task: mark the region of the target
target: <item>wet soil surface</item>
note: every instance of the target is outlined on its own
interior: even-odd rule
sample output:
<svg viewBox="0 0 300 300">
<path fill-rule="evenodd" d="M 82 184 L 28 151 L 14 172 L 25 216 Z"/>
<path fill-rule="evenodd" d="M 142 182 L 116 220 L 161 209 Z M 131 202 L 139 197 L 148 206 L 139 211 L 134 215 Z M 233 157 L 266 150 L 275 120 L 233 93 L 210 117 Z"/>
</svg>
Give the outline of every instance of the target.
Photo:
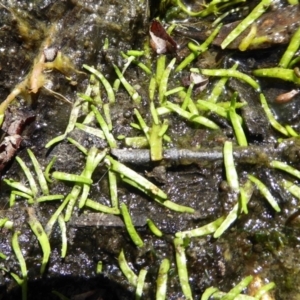
<svg viewBox="0 0 300 300">
<path fill-rule="evenodd" d="M 42 253 L 37 240 L 28 226 L 27 202 L 23 199 L 18 200 L 13 208 L 7 208 L 11 189 L 2 180 L 8 178 L 26 183 L 26 177 L 17 162 L 13 158 L 2 171 L 0 202 L 0 219 L 5 217 L 14 222 L 14 231 L 20 231 L 19 241 L 28 269 L 28 299 L 59 299 L 52 291 L 56 291 L 72 299 L 135 299 L 135 290 L 128 282 L 120 270 L 117 258 L 122 248 L 132 269 L 137 273 L 143 268 L 147 268 L 145 299 L 155 299 L 156 277 L 162 258 L 169 258 L 171 262 L 168 285 L 167 299 L 183 299 L 175 262 L 174 236 L 176 232 L 202 226 L 229 212 L 236 202 L 227 186 L 223 163 L 222 148 L 225 140 L 236 142 L 231 125 L 225 120 L 213 114 L 207 116 L 222 128 L 211 130 L 190 123 L 175 114 L 168 117 L 170 126 L 168 131 L 171 141 L 165 145 L 166 149 L 202 150 L 202 159 L 182 159 L 182 156 L 159 163 L 129 161 L 122 153 L 113 153 L 115 157 L 150 180 L 166 192 L 172 201 L 195 209 L 195 214 L 177 213 L 167 209 L 128 185 L 118 181 L 118 200 L 127 204 L 134 223 L 145 245 L 138 249 L 132 242 L 120 217 L 87 210 L 76 210 L 67 226 L 68 250 L 65 259 L 60 258 L 61 236 L 59 226 L 55 224 L 50 240 L 52 252 L 45 275 L 40 275 Z M 298 200 L 280 186 L 279 182 L 284 178 L 298 183 L 294 178 L 269 167 L 270 160 L 281 160 L 299 169 L 299 140 L 287 138 L 280 146 L 276 140 L 283 137 L 273 130 L 260 105 L 258 93 L 241 81 L 230 79 L 224 99 L 228 100 L 235 90 L 248 105 L 239 110 L 245 121 L 245 128 L 250 145 L 249 149 L 234 148 L 237 171 L 241 182 L 245 181 L 248 174 L 254 174 L 266 184 L 282 210 L 277 214 L 256 189 L 249 203 L 249 214 L 244 214 L 218 239 L 208 236 L 187 240 L 186 251 L 189 277 L 194 298 L 199 299 L 206 287 L 215 286 L 227 292 L 246 275 L 256 275 L 266 283 L 272 281 L 276 283 L 273 299 L 300 299 L 300 260 Z M 137 0 L 123 1 L 51 1 L 10 2 L 4 3 L 8 9 L 0 8 L 0 99 L 5 99 L 14 86 L 23 80 L 30 69 L 51 26 L 56 23 L 58 29 L 51 38 L 51 44 L 69 57 L 76 69 L 82 71 L 82 64 L 88 64 L 100 70 L 111 83 L 116 79 L 112 63 L 122 67 L 124 63 L 119 50 L 141 49 L 148 36 L 149 14 L 156 12 L 157 3 L 144 4 Z M 17 154 L 32 168 L 26 149 L 31 148 L 44 168 L 53 157 L 57 155 L 56 170 L 78 174 L 84 169 L 85 157 L 67 139 L 49 149 L 44 148 L 47 142 L 65 131 L 72 106 L 56 98 L 44 88 L 32 100 L 31 106 L 20 96 L 11 111 L 22 111 L 35 116 L 35 120 L 23 128 L 21 144 Z M 230 67 L 233 63 L 227 60 L 240 61 L 242 71 L 248 72 L 261 66 L 275 66 L 287 46 L 270 46 L 272 48 L 241 53 L 237 50 L 223 51 L 217 46 L 212 46 L 210 53 L 199 58 L 195 66 Z M 9 271 L 20 275 L 20 267 L 11 247 L 12 230 L 0 228 L 0 251 L 8 257 L 0 260 L 0 266 L 8 271 L 0 269 L 0 299 L 21 299 L 21 290 L 12 278 Z M 291 102 L 279 105 L 273 102 L 275 97 L 295 87 L 291 84 L 264 79 L 260 81 L 264 93 L 280 123 L 292 125 L 299 133 L 300 96 L 296 95 Z M 136 106 L 122 86 L 116 95 L 117 101 L 111 108 L 113 135 L 137 136 L 141 134 L 129 125 L 136 121 L 132 111 Z M 46 86 L 74 103 L 78 92 L 83 93 L 88 85 L 89 75 L 73 71 L 69 80 L 61 73 L 54 71 L 47 74 Z M 148 91 L 150 78 L 136 66 L 130 66 L 125 76 L 143 97 L 138 108 L 146 120 L 150 122 Z M 88 197 L 109 206 L 110 200 L 106 166 L 100 164 L 93 175 L 93 184 Z M 102 150 L 109 145 L 103 140 L 76 128 L 68 135 L 88 149 L 95 146 Z M 42 225 L 46 224 L 59 205 L 56 201 L 33 204 L 36 215 Z M 52 194 L 68 194 L 73 185 L 56 181 L 50 186 Z M 152 219 L 165 235 L 159 238 L 152 234 L 146 225 L 147 218 Z M 183 73 L 170 78 L 169 88 L 179 86 Z M 30 28 L 30 32 L 19 31 L 20 20 L 24 20 L 24 28 Z M 96 274 L 96 267 L 100 260 L 103 264 L 102 274 Z M 153 52 L 150 59 L 154 71 L 157 55 Z M 209 93 L 217 79 L 212 79 L 205 93 Z M 104 51 L 105 38 L 109 38 L 109 48 Z M 118 149 L 127 149 L 122 140 L 118 144 Z M 107 103 L 107 95 L 102 92 L 103 101 Z M 174 37 L 181 41 L 183 37 L 178 34 Z M 78 120 L 85 119 L 83 113 Z"/>
</svg>

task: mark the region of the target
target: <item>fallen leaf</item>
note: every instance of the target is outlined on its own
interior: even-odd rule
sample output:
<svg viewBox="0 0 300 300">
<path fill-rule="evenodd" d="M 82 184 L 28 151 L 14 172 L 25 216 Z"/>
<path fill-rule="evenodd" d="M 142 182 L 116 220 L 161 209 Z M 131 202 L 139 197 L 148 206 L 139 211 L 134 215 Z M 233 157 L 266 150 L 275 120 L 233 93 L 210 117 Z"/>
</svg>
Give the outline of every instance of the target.
<svg viewBox="0 0 300 300">
<path fill-rule="evenodd" d="M 166 31 L 160 22 L 154 19 L 151 23 L 149 32 L 151 38 L 150 42 L 151 46 L 153 49 L 157 54 L 170 53 L 176 52 L 177 46 L 177 44 L 172 38 Z"/>
</svg>

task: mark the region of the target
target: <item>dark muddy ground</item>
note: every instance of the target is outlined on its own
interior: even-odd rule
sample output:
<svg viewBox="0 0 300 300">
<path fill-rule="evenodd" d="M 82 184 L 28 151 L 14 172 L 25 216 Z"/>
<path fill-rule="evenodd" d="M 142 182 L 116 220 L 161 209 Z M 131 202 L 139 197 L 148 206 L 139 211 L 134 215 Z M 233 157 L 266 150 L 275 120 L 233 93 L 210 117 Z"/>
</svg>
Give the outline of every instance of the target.
<svg viewBox="0 0 300 300">
<path fill-rule="evenodd" d="M 226 139 L 235 142 L 233 130 L 228 122 L 213 114 L 208 117 L 220 125 L 221 130 L 210 130 L 189 123 L 174 114 L 169 117 L 170 127 L 168 131 L 171 141 L 164 146 L 168 149 L 202 150 L 205 158 L 194 160 L 164 160 L 161 164 L 147 161 L 138 164 L 128 162 L 120 153 L 114 152 L 115 157 L 148 178 L 166 192 L 174 202 L 194 208 L 196 212 L 192 214 L 177 213 L 166 209 L 133 188 L 120 182 L 118 186 L 119 201 L 128 204 L 135 225 L 145 244 L 143 248 L 137 248 L 131 241 L 120 218 L 88 210 L 84 211 L 76 210 L 71 220 L 67 225 L 68 251 L 65 260 L 60 257 L 61 238 L 59 227 L 55 225 L 50 240 L 52 252 L 49 265 L 44 276 L 40 277 L 41 250 L 27 223 L 27 201 L 19 199 L 13 208 L 7 208 L 11 189 L 1 180 L 0 209 L 0 218 L 8 217 L 14 224 L 15 230 L 20 230 L 19 242 L 28 267 L 28 299 L 59 299 L 51 291 L 57 291 L 72 299 L 135 299 L 134 288 L 129 284 L 119 268 L 117 258 L 123 247 L 127 259 L 136 273 L 144 266 L 148 271 L 146 282 L 145 299 L 154 299 L 158 268 L 163 258 L 169 258 L 171 262 L 168 286 L 167 299 L 183 299 L 175 263 L 173 239 L 176 232 L 202 226 L 229 212 L 234 204 L 231 193 L 226 186 L 222 154 L 222 147 Z M 277 184 L 283 177 L 297 183 L 293 177 L 268 167 L 269 162 L 274 159 L 284 161 L 299 169 L 299 140 L 287 138 L 279 147 L 277 140 L 281 135 L 273 130 L 259 103 L 259 94 L 246 84 L 234 79 L 230 79 L 227 92 L 222 96 L 228 100 L 233 91 L 237 91 L 242 99 L 249 104 L 239 112 L 245 120 L 245 127 L 250 147 L 247 151 L 235 148 L 236 166 L 241 182 L 245 181 L 247 174 L 254 174 L 266 184 L 281 208 L 281 213 L 276 213 L 256 189 L 250 201 L 248 215 L 243 214 L 218 240 L 210 236 L 191 239 L 186 249 L 188 271 L 194 298 L 198 299 L 207 287 L 215 286 L 224 291 L 228 291 L 246 275 L 257 275 L 264 283 L 275 282 L 276 287 L 270 299 L 300 299 L 300 262 L 298 200 Z M 111 63 L 123 66 L 120 50 L 141 49 L 147 37 L 150 15 L 158 14 L 158 3 L 154 1 L 148 5 L 137 0 L 123 1 L 44 1 L 2 1 L 10 9 L 0 8 L 0 99 L 5 99 L 15 85 L 22 81 L 30 69 L 51 26 L 56 23 L 58 28 L 50 43 L 71 59 L 76 69 L 82 71 L 82 64 L 92 65 L 103 72 L 111 83 L 116 78 Z M 71 105 L 61 101 L 42 88 L 29 107 L 21 96 L 11 110 L 24 112 L 36 118 L 23 131 L 21 145 L 17 153 L 27 164 L 31 165 L 26 149 L 31 148 L 42 166 L 46 166 L 54 155 L 58 157 L 55 169 L 70 173 L 80 173 L 85 163 L 85 158 L 74 146 L 65 140 L 49 149 L 45 149 L 45 144 L 54 137 L 63 133 L 68 123 Z M 285 50 L 285 45 L 271 45 L 271 48 L 242 52 L 234 49 L 223 51 L 217 46 L 212 46 L 208 54 L 200 57 L 194 65 L 201 66 L 228 67 L 232 65 L 228 58 L 241 63 L 241 71 L 248 72 L 259 67 L 275 66 Z M 286 104 L 274 104 L 274 97 L 295 87 L 291 84 L 286 84 L 281 81 L 264 79 L 260 81 L 264 93 L 281 123 L 292 125 L 297 132 L 300 128 L 300 95 Z M 129 126 L 135 119 L 133 113 L 134 104 L 122 86 L 116 96 L 116 104 L 110 108 L 114 135 L 136 136 L 140 133 Z M 76 93 L 85 91 L 89 75 L 73 72 L 69 81 L 59 72 L 54 71 L 47 74 L 46 86 L 75 103 Z M 150 121 L 148 93 L 149 78 L 137 66 L 131 66 L 126 73 L 126 77 L 138 90 L 143 98 L 138 110 Z M 12 230 L 2 228 L 0 232 L 0 251 L 8 257 L 0 260 L 0 266 L 20 275 L 20 267 L 11 247 Z M 107 205 L 110 201 L 106 167 L 100 164 L 93 176 L 93 184 L 89 197 Z M 8 272 L 0 271 L 0 299 L 21 299 L 21 291 Z M 87 148 L 95 145 L 100 149 L 107 147 L 107 142 L 75 128 L 69 135 Z M 55 202 L 33 204 L 38 219 L 44 226 L 59 205 Z M 26 177 L 14 159 L 2 170 L 2 179 L 9 178 L 26 183 Z M 51 193 L 67 195 L 73 185 L 56 181 L 51 186 Z M 164 233 L 160 239 L 152 234 L 146 225 L 146 218 L 151 218 Z M 180 74 L 170 78 L 169 87 L 175 87 L 185 74 Z M 21 18 L 31 31 L 21 35 L 18 26 Z M 103 271 L 100 276 L 96 274 L 97 261 L 103 261 Z M 109 50 L 103 51 L 104 39 L 109 38 Z M 152 52 L 151 59 L 154 71 L 157 55 Z M 212 79 L 205 93 L 209 93 L 216 79 Z M 186 42 L 180 33 L 175 38 L 182 43 Z M 123 142 L 119 140 L 118 149 L 126 148 Z M 107 101 L 105 91 L 102 100 Z"/>
</svg>

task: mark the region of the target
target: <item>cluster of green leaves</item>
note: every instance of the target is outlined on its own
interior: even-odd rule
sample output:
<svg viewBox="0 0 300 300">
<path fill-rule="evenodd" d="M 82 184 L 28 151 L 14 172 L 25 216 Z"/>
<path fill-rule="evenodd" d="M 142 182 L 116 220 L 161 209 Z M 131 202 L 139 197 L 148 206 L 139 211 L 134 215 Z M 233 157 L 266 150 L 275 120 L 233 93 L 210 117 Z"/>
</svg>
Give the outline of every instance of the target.
<svg viewBox="0 0 300 300">
<path fill-rule="evenodd" d="M 279 62 L 277 67 L 264 69 L 260 69 L 253 71 L 253 75 L 260 77 L 268 77 L 281 79 L 287 81 L 292 82 L 297 85 L 300 85 L 299 69 L 294 66 L 299 62 L 300 56 L 295 56 L 300 46 L 300 29 L 299 27 L 292 37 L 290 42 L 287 48 Z"/>
<path fill-rule="evenodd" d="M 210 287 L 206 289 L 201 298 L 201 300 L 216 299 L 231 300 L 254 300 L 261 299 L 261 298 L 265 293 L 269 291 L 275 287 L 275 284 L 272 282 L 258 288 L 254 296 L 250 296 L 242 294 L 240 293 L 248 286 L 254 280 L 253 276 L 248 276 L 244 278 L 227 293 L 222 292 L 218 289 L 214 287 Z"/>
<path fill-rule="evenodd" d="M 118 147 L 118 142 L 112 133 L 113 126 L 110 114 L 110 108 L 117 103 L 116 92 L 122 84 L 136 106 L 134 112 L 137 122 L 130 125 L 141 132 L 144 136 L 122 137 L 126 146 L 137 148 L 148 146 L 152 162 L 163 160 L 163 150 L 171 139 L 167 133 L 169 126 L 168 115 L 174 114 L 192 123 L 198 124 L 210 130 L 218 130 L 219 126 L 206 116 L 206 111 L 212 111 L 229 120 L 233 126 L 238 146 L 248 146 L 247 136 L 243 130 L 243 120 L 236 109 L 246 104 L 237 102 L 238 95 L 234 94 L 229 103 L 220 101 L 222 91 L 229 77 L 235 77 L 247 83 L 260 93 L 261 103 L 272 126 L 282 134 L 289 137 L 292 132 L 277 122 L 269 107 L 257 81 L 252 77 L 237 70 L 238 64 L 227 70 L 190 69 L 193 72 L 208 76 L 222 77 L 216 83 L 207 99 L 193 99 L 192 95 L 193 83 L 187 88 L 180 86 L 168 90 L 169 78 L 186 67 L 203 52 L 207 50 L 210 44 L 223 25 L 219 25 L 202 45 L 190 45 L 191 54 L 176 67 L 176 58 L 169 61 L 166 55 L 159 56 L 153 73 L 147 57 L 148 49 L 141 51 L 133 50 L 122 54 L 126 63 L 121 71 L 117 66 L 113 66 L 118 78 L 112 85 L 101 72 L 92 67 L 84 65 L 85 69 L 92 73 L 89 86 L 84 94 L 79 94 L 73 106 L 65 133 L 48 142 L 45 148 L 49 148 L 66 139 L 75 146 L 86 156 L 86 164 L 80 174 L 69 174 L 62 171 L 51 172 L 56 159 L 52 160 L 43 172 L 32 151 L 28 150 L 35 171 L 34 175 L 21 158 L 16 158 L 26 176 L 28 184 L 6 179 L 6 183 L 12 187 L 10 206 L 14 207 L 16 199 L 25 198 L 30 206 L 39 202 L 63 200 L 44 228 L 35 215 L 31 206 L 28 211 L 30 227 L 40 243 L 43 253 L 41 273 L 45 270 L 51 250 L 49 240 L 54 224 L 58 221 L 62 234 L 62 258 L 67 254 L 67 242 L 66 223 L 71 219 L 75 206 L 79 209 L 92 209 L 104 213 L 122 216 L 124 223 L 133 243 L 140 248 L 145 244 L 133 224 L 127 205 L 118 201 L 118 182 L 124 182 L 142 192 L 164 207 L 178 212 L 193 213 L 195 209 L 172 202 L 166 193 L 147 179 L 110 156 L 108 151 Z M 228 184 L 236 199 L 236 203 L 231 211 L 225 216 L 221 216 L 214 221 L 201 227 L 176 233 L 173 240 L 178 274 L 183 293 L 187 299 L 193 299 L 188 277 L 185 239 L 214 234 L 215 238 L 219 238 L 242 213 L 248 213 L 247 205 L 251 198 L 255 184 L 275 211 L 279 212 L 280 208 L 266 186 L 252 174 L 248 174 L 248 181 L 241 185 L 235 166 L 232 142 L 228 141 L 224 145 L 224 162 Z M 151 123 L 147 124 L 146 118 L 142 116 L 140 107 L 142 98 L 136 87 L 131 85 L 124 74 L 131 64 L 135 64 L 149 77 L 149 105 L 151 116 Z M 89 198 L 90 187 L 93 183 L 92 175 L 102 161 L 108 171 L 108 178 L 111 201 L 111 205 L 107 206 Z M 274 285 L 268 285 L 253 297 L 240 294 L 252 280 L 252 276 L 247 276 L 235 288 L 225 294 L 214 288 L 208 288 L 201 298 L 206 300 L 211 296 L 215 299 L 258 299 Z M 136 299 L 142 297 L 147 270 L 143 269 L 136 275 L 127 262 L 122 249 L 119 256 L 119 265 L 129 283 L 136 287 Z M 298 79 L 293 75 L 287 76 L 297 59 L 293 58 L 299 46 L 299 29 L 295 34 L 279 65 L 280 72 L 286 81 L 290 77 L 294 83 L 298 84 Z M 67 135 L 77 128 L 107 141 L 108 149 L 100 150 L 94 147 L 88 149 Z M 21 267 L 22 278 L 12 272 L 11 274 L 22 287 L 24 300 L 26 299 L 27 281 L 27 270 L 25 260 L 18 244 L 18 232 L 13 233 L 12 246 Z M 170 259 L 162 259 L 158 273 L 156 295 L 156 299 L 165 299 L 167 294 L 167 284 Z M 67 196 L 51 194 L 51 186 L 55 180 L 72 182 L 73 187 Z M 282 162 L 272 161 L 270 167 L 282 170 L 300 179 L 299 171 Z M 300 186 L 285 180 L 281 184 L 299 199 Z M 259 16 L 271 1 L 262 1 L 250 17 L 252 21 Z M 250 24 L 249 18 L 224 43 L 224 48 Z M 152 233 L 159 237 L 164 234 L 149 218 L 147 223 Z M 209 2 L 205 12 L 213 13 L 222 1 Z M 103 86 L 106 92 L 108 103 L 102 101 L 100 90 Z M 12 228 L 11 221 L 4 219 L 0 225 Z M 85 119 L 80 124 L 78 120 L 79 114 L 86 114 Z M 172 102 L 176 94 L 182 102 L 180 104 Z M 267 74 L 266 71 L 256 70 L 253 75 Z M 102 264 L 100 261 L 97 265 L 97 272 L 101 272 Z M 178 1 L 179 6 L 184 9 L 182 3 Z M 38 178 L 38 185 L 34 177 Z M 97 120 L 98 126 L 94 125 Z M 1 258 L 5 258 L 4 253 Z"/>
</svg>

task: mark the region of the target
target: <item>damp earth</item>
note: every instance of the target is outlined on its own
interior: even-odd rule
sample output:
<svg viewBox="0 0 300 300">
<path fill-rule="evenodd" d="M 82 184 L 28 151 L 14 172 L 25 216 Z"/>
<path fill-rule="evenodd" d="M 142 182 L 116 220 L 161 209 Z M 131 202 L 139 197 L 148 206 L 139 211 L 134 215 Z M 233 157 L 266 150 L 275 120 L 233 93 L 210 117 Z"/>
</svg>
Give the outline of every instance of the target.
<svg viewBox="0 0 300 300">
<path fill-rule="evenodd" d="M 281 208 L 281 213 L 275 211 L 256 188 L 248 205 L 249 214 L 242 214 L 217 240 L 211 235 L 186 240 L 187 266 L 191 288 L 195 299 L 199 299 L 206 288 L 213 286 L 227 292 L 245 276 L 252 275 L 260 278 L 265 283 L 274 282 L 276 287 L 269 295 L 270 299 L 299 299 L 300 289 L 300 226 L 298 200 L 279 184 L 284 178 L 298 183 L 292 176 L 269 167 L 272 160 L 284 161 L 299 170 L 300 138 L 290 138 L 278 143 L 282 135 L 273 129 L 261 106 L 258 93 L 246 83 L 231 77 L 222 96 L 228 102 L 234 92 L 238 92 L 240 101 L 248 103 L 237 111 L 242 116 L 249 147 L 237 146 L 233 129 L 229 121 L 212 112 L 205 114 L 219 126 L 219 130 L 211 130 L 187 121 L 175 114 L 168 115 L 170 140 L 164 145 L 167 155 L 162 161 L 152 162 L 148 150 L 127 147 L 122 139 L 117 141 L 117 148 L 111 151 L 112 156 L 151 181 L 164 191 L 173 202 L 194 208 L 194 213 L 178 213 L 159 205 L 148 196 L 127 184 L 118 181 L 118 202 L 127 204 L 135 227 L 145 244 L 140 249 L 134 245 L 127 232 L 121 217 L 85 209 L 76 209 L 67 225 L 68 248 L 66 258 L 61 258 L 61 230 L 55 223 L 50 239 L 51 255 L 45 274 L 40 276 L 42 251 L 28 224 L 28 206 L 32 206 L 41 224 L 45 225 L 59 206 L 57 201 L 28 204 L 24 198 L 17 199 L 15 205 L 9 209 L 10 188 L 3 179 L 11 179 L 25 183 L 27 179 L 14 157 L 2 169 L 0 200 L 0 219 L 7 218 L 14 223 L 14 230 L 19 232 L 19 243 L 28 268 L 28 299 L 59 299 L 55 291 L 71 299 L 135 299 L 135 291 L 121 271 L 117 259 L 122 248 L 130 266 L 136 274 L 143 268 L 148 270 L 143 299 L 155 299 L 157 274 L 162 259 L 167 258 L 171 261 L 167 291 L 167 299 L 184 299 L 176 268 L 173 240 L 176 232 L 203 226 L 230 212 L 236 199 L 227 185 L 222 152 L 224 141 L 231 140 L 234 144 L 234 157 L 240 182 L 245 182 L 249 173 L 253 174 L 264 182 Z M 169 21 L 183 22 L 182 13 L 174 16 L 172 4 L 159 8 L 157 1 L 115 0 L 65 1 L 42 0 L 38 1 L 4 1 L 5 7 L 0 7 L 0 93 L 2 102 L 18 83 L 22 82 L 32 67 L 53 24 L 57 27 L 51 37 L 51 47 L 62 53 L 73 65 L 68 75 L 54 70 L 46 73 L 45 88 L 26 99 L 20 95 L 9 109 L 13 117 L 16 113 L 31 117 L 21 133 L 21 143 L 16 153 L 32 170 L 32 163 L 27 154 L 28 147 L 32 150 L 44 169 L 55 155 L 55 170 L 79 175 L 85 164 L 85 156 L 67 138 L 47 149 L 46 143 L 65 132 L 73 105 L 80 93 L 84 93 L 89 83 L 90 74 L 81 67 L 86 64 L 100 70 L 112 84 L 117 78 L 112 64 L 123 67 L 125 61 L 120 52 L 135 49 L 141 50 L 148 41 L 150 19 L 159 15 Z M 238 61 L 243 72 L 250 74 L 253 69 L 276 66 L 290 38 L 290 32 L 281 32 L 287 40 L 282 45 L 275 42 L 250 51 L 241 52 L 237 48 L 222 50 L 217 42 L 194 62 L 194 67 L 230 68 Z M 291 125 L 296 131 L 300 132 L 300 94 L 285 104 L 276 103 L 276 97 L 295 88 L 294 84 L 278 80 L 265 78 L 259 80 L 267 100 L 279 122 Z M 0 228 L 0 252 L 6 255 L 6 259 L 0 258 L 0 299 L 21 299 L 21 289 L 9 273 L 20 274 L 20 265 L 11 247 L 12 229 Z M 116 103 L 110 107 L 113 137 L 142 135 L 140 131 L 129 124 L 136 123 L 134 112 L 136 105 L 121 84 L 116 96 Z M 150 77 L 132 63 L 124 75 L 141 95 L 141 103 L 138 108 L 146 121 L 151 122 L 148 91 Z M 95 170 L 89 197 L 105 205 L 110 204 L 110 193 L 106 167 L 101 163 Z M 100 149 L 109 148 L 107 141 L 76 128 L 67 135 L 88 149 L 94 146 Z M 187 52 L 188 35 L 195 37 L 195 27 L 188 32 L 176 30 L 173 37 L 179 44 L 177 59 L 182 60 Z M 52 194 L 68 195 L 73 184 L 55 180 L 50 186 Z M 168 89 L 181 85 L 181 80 L 188 72 L 184 71 L 169 78 Z M 148 217 L 164 232 L 162 237 L 155 236 L 146 225 Z M 208 88 L 198 94 L 198 98 L 207 96 L 218 78 L 210 78 Z M 154 71 L 158 56 L 152 49 L 147 60 Z M 245 16 L 235 14 L 224 22 L 231 23 Z M 279 21 L 289 23 L 290 14 L 282 15 Z M 95 269 L 100 260 L 104 266 L 100 275 Z M 288 3 L 281 1 L 279 7 L 272 7 L 272 14 Z M 104 103 L 109 101 L 103 88 L 100 94 Z M 210 16 L 203 25 L 206 29 L 212 21 Z M 81 122 L 86 117 L 83 111 L 77 121 Z M 174 54 L 168 54 L 166 60 L 171 61 Z M 299 15 L 298 5 L 292 9 Z M 56 95 L 63 95 L 71 104 Z M 189 17 L 189 23 L 194 24 L 194 19 Z M 181 101 L 174 96 L 173 102 Z M 288 26 L 281 23 L 281 29 Z"/>
</svg>

